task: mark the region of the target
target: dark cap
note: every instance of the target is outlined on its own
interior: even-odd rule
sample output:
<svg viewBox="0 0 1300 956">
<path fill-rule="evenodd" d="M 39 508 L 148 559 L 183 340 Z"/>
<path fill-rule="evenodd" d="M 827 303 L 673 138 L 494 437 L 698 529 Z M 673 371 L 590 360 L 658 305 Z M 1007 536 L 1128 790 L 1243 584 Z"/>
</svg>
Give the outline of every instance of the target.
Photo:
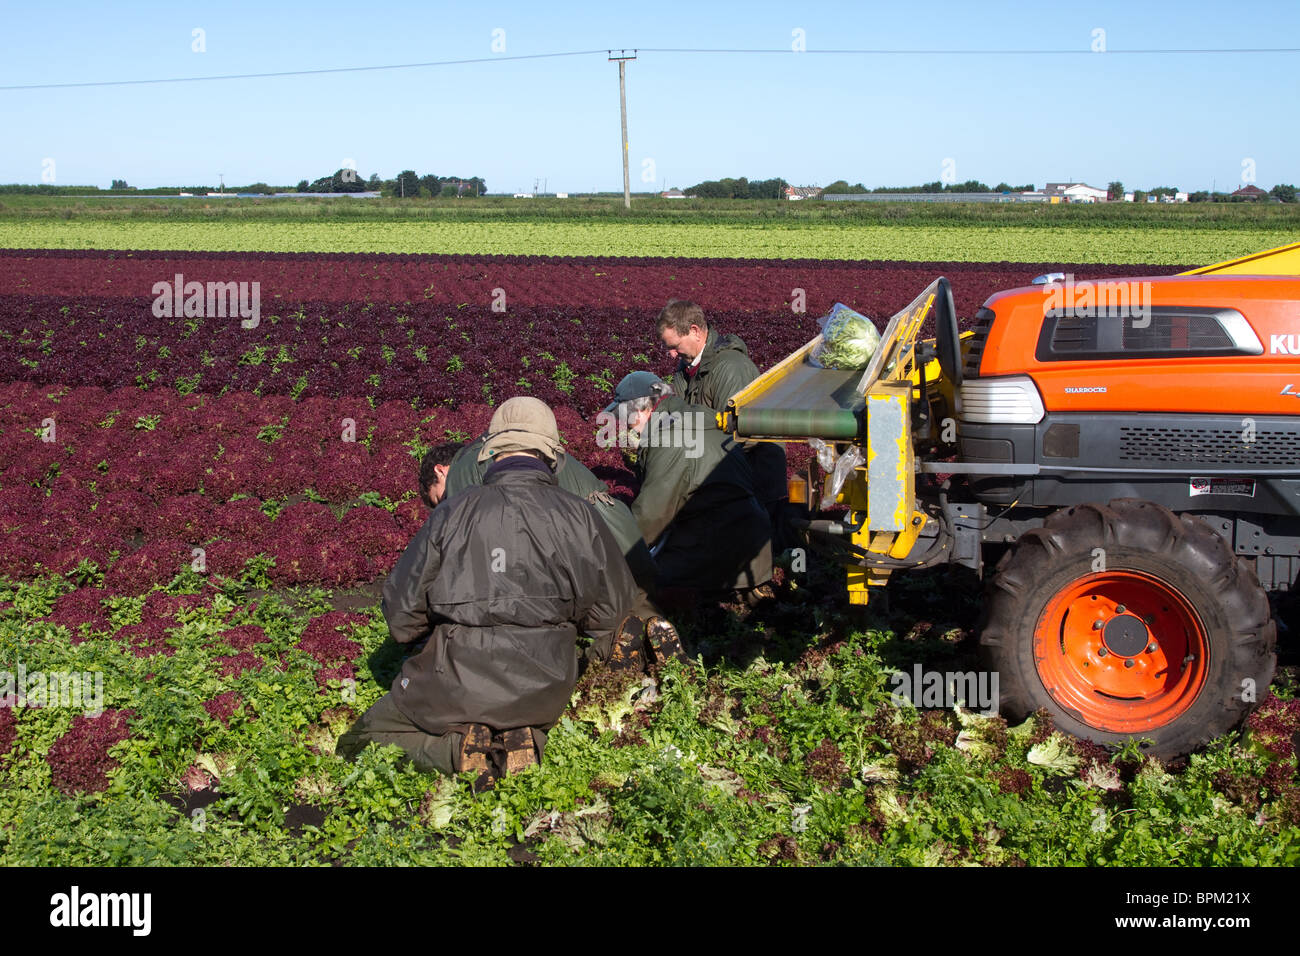
<svg viewBox="0 0 1300 956">
<path fill-rule="evenodd" d="M 636 371 L 628 374 L 621 380 L 615 389 L 613 400 L 603 411 L 612 412 L 621 404 L 635 399 L 649 397 L 657 397 L 665 391 L 665 383 L 656 375 L 648 371 Z"/>
</svg>

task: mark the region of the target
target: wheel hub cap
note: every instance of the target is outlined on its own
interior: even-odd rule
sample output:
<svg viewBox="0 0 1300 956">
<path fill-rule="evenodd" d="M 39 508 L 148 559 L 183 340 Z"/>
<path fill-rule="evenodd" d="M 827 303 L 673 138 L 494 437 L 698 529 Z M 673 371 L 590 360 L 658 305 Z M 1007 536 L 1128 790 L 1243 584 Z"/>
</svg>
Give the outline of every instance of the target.
<svg viewBox="0 0 1300 956">
<path fill-rule="evenodd" d="M 1146 649 L 1150 636 L 1146 623 L 1132 614 L 1123 614 L 1112 618 L 1105 625 L 1102 632 L 1104 645 L 1113 654 L 1125 657 L 1133 656 Z"/>
</svg>

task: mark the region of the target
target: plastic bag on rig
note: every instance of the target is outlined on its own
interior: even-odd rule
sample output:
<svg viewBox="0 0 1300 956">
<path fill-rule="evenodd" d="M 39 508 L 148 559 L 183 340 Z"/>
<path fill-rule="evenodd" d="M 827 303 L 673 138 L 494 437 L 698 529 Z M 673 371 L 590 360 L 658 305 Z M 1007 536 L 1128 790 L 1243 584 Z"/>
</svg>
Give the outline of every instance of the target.
<svg viewBox="0 0 1300 956">
<path fill-rule="evenodd" d="M 810 362 L 819 367 L 831 369 L 854 370 L 865 369 L 878 348 L 881 340 L 880 334 L 871 320 L 841 303 L 836 302 L 829 314 L 821 319 L 822 339 L 812 350 L 809 357 Z"/>
<path fill-rule="evenodd" d="M 833 471 L 835 464 L 835 452 L 833 446 L 829 445 L 820 438 L 810 438 L 808 442 L 809 447 L 815 451 L 820 468 L 824 473 L 829 474 Z"/>
<path fill-rule="evenodd" d="M 855 445 L 841 455 L 835 465 L 831 478 L 829 489 L 829 494 L 832 500 L 838 496 L 844 484 L 857 468 L 866 461 L 861 449 Z"/>
</svg>

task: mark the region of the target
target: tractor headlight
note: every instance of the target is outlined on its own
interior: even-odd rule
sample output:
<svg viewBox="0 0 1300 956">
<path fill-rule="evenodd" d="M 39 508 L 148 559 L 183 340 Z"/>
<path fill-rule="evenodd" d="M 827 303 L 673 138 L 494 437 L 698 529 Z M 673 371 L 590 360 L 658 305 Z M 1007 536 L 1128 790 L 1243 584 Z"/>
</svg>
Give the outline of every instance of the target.
<svg viewBox="0 0 1300 956">
<path fill-rule="evenodd" d="M 972 422 L 1002 424 L 1036 424 L 1044 418 L 1045 410 L 1038 390 L 1032 379 L 1025 375 L 994 378 L 967 378 L 961 384 L 961 418 Z"/>
</svg>

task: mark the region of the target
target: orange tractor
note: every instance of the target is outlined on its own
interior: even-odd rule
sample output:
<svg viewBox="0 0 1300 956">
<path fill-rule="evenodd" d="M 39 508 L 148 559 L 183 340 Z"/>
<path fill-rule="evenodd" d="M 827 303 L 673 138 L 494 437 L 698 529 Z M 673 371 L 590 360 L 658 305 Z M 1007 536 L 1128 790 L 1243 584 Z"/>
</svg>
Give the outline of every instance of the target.
<svg viewBox="0 0 1300 956">
<path fill-rule="evenodd" d="M 984 668 L 998 677 L 1001 712 L 1014 721 L 1044 707 L 1064 731 L 1110 746 L 1138 739 L 1146 752 L 1164 758 L 1178 757 L 1237 726 L 1267 690 L 1275 670 L 1277 629 L 1268 594 L 1292 590 L 1300 576 L 1300 248 L 1300 243 L 1177 276 L 1076 283 L 1058 274 L 1037 285 L 996 294 L 976 313 L 974 330 L 959 334 L 948 282 L 940 278 L 892 319 L 866 369 L 822 369 L 810 360 L 822 338 L 818 336 L 732 398 L 720 424 L 737 438 L 779 441 L 819 439 L 837 467 L 822 480 L 794 480 L 791 498 L 809 503 L 800 524 L 809 542 L 847 567 L 850 601 L 860 605 L 896 571 L 952 563 L 989 573 L 980 640 Z M 932 317 L 936 337 L 921 341 L 920 329 Z"/>
</svg>

